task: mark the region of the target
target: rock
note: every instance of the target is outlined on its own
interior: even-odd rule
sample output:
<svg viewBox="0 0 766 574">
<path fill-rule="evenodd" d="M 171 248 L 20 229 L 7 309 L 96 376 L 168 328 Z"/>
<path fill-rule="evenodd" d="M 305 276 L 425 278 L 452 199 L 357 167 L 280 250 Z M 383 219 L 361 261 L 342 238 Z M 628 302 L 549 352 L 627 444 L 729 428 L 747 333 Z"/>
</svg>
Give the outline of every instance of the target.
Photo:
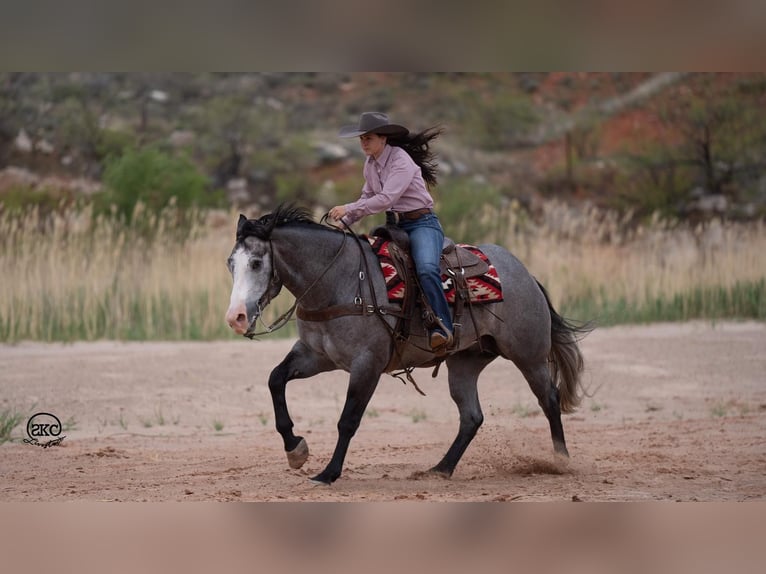
<svg viewBox="0 0 766 574">
<path fill-rule="evenodd" d="M 168 138 L 170 145 L 176 148 L 181 148 L 193 145 L 196 139 L 196 134 L 189 130 L 176 130 L 172 132 Z"/>
<path fill-rule="evenodd" d="M 710 194 L 701 197 L 695 202 L 694 206 L 698 211 L 702 211 L 704 213 L 724 213 L 728 207 L 728 201 L 726 197 L 720 194 Z"/>
<path fill-rule="evenodd" d="M 33 143 L 31 139 L 27 134 L 23 127 L 19 132 L 17 136 L 14 141 L 14 145 L 17 150 L 28 153 L 32 151 L 33 147 Z"/>
<path fill-rule="evenodd" d="M 150 99 L 156 102 L 161 103 L 165 103 L 169 100 L 169 96 L 166 92 L 159 90 L 152 90 L 149 94 Z"/>
<path fill-rule="evenodd" d="M 46 140 L 41 140 L 36 142 L 34 146 L 35 150 L 39 151 L 47 155 L 52 154 L 55 150 L 54 146 Z"/>
<path fill-rule="evenodd" d="M 250 198 L 247 180 L 244 178 L 231 178 L 226 183 L 226 195 L 228 199 L 232 204 L 240 206 L 249 202 L 251 198 Z"/>
<path fill-rule="evenodd" d="M 335 163 L 344 160 L 349 157 L 349 152 L 341 145 L 329 142 L 316 142 L 313 146 L 319 160 L 322 164 Z"/>
<path fill-rule="evenodd" d="M 32 189 L 40 189 L 65 190 L 86 195 L 92 195 L 101 191 L 102 187 L 101 183 L 95 180 L 83 178 L 65 178 L 54 176 L 42 177 L 26 169 L 10 166 L 0 171 L 0 192 L 15 187 L 20 187 Z"/>
<path fill-rule="evenodd" d="M 0 171 L 0 192 L 14 187 L 35 187 L 39 182 L 41 178 L 27 169 L 10 166 Z"/>
</svg>

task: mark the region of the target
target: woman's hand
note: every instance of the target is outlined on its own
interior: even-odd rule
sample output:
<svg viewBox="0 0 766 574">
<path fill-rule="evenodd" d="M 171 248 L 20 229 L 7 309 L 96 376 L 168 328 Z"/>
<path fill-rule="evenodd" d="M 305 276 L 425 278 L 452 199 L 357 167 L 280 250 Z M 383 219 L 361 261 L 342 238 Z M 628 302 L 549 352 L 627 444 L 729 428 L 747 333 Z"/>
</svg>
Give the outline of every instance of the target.
<svg viewBox="0 0 766 574">
<path fill-rule="evenodd" d="M 336 221 L 340 221 L 346 214 L 346 208 L 343 206 L 336 206 L 329 210 L 329 216 Z"/>
</svg>

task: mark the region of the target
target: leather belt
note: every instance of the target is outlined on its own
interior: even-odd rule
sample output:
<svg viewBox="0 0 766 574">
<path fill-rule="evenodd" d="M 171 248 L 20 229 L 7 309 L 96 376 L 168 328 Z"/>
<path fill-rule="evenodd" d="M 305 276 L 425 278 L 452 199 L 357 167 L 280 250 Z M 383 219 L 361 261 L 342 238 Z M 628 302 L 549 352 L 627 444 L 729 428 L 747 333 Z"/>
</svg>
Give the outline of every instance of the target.
<svg viewBox="0 0 766 574">
<path fill-rule="evenodd" d="M 433 213 L 432 212 L 431 208 L 423 208 L 405 212 L 399 212 L 387 211 L 386 214 L 387 223 L 397 224 L 402 220 L 413 221 L 419 219 L 425 215 Z"/>
</svg>

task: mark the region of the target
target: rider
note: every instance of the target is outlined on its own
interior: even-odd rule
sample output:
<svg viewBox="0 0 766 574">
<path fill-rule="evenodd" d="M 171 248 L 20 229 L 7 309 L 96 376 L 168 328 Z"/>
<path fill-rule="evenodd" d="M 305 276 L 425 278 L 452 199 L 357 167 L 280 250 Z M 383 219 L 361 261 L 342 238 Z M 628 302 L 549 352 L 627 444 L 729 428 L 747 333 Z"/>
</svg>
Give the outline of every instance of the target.
<svg viewBox="0 0 766 574">
<path fill-rule="evenodd" d="M 390 122 L 387 115 L 379 112 L 366 112 L 361 114 L 358 125 L 343 126 L 338 133 L 341 138 L 359 137 L 362 150 L 367 157 L 363 171 L 365 181 L 360 199 L 352 203 L 333 207 L 329 212 L 330 217 L 348 226 L 366 216 L 386 211 L 387 220 L 407 232 L 410 240 L 412 255 L 419 280 L 425 296 L 438 320 L 437 325 L 429 333 L 430 346 L 434 351 L 446 349 L 453 341 L 451 315 L 441 282 L 440 259 L 444 238 L 443 230 L 433 208 L 434 202 L 428 186 L 436 185 L 436 166 L 433 153 L 429 149 L 430 143 L 441 133 L 440 129 L 428 129 L 418 133 L 410 133 L 407 128 Z"/>
</svg>

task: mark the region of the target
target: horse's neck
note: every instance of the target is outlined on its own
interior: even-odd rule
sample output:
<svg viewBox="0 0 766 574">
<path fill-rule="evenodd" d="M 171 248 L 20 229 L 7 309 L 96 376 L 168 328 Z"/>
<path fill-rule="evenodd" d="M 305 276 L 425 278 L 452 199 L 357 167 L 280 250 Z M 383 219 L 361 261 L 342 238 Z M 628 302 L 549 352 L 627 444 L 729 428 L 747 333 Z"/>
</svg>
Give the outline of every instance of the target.
<svg viewBox="0 0 766 574">
<path fill-rule="evenodd" d="M 285 288 L 297 297 L 302 297 L 302 303 L 308 306 L 312 304 L 318 306 L 331 304 L 340 294 L 357 289 L 351 284 L 358 271 L 359 259 L 359 250 L 352 237 L 339 233 L 334 233 L 320 229 L 289 227 L 275 230 L 272 239 L 274 250 L 274 263 Z"/>
</svg>

